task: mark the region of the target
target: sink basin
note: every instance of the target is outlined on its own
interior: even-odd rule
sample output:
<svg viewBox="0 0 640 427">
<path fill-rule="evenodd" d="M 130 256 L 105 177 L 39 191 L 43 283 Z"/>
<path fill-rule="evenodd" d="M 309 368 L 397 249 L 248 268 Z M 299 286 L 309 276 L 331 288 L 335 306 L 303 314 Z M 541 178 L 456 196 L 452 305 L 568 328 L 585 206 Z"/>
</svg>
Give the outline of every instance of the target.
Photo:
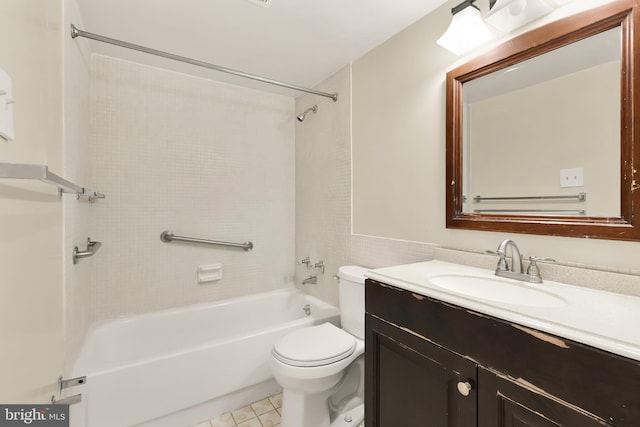
<svg viewBox="0 0 640 427">
<path fill-rule="evenodd" d="M 559 307 L 567 304 L 566 300 L 552 293 L 533 287 L 534 285 L 507 279 L 458 274 L 428 276 L 428 280 L 433 284 L 447 291 L 458 294 L 488 301 L 524 306 L 539 307 Z"/>
</svg>

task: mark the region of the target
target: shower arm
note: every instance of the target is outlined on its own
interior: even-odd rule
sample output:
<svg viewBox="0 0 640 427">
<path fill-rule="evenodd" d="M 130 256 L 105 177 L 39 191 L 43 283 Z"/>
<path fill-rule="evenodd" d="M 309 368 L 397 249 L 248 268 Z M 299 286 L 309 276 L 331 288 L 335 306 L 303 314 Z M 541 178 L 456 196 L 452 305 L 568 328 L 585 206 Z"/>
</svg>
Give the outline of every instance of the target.
<svg viewBox="0 0 640 427">
<path fill-rule="evenodd" d="M 79 29 L 72 24 L 71 27 L 71 35 L 72 39 L 82 37 L 117 46 L 146 53 L 189 64 L 258 81 L 294 90 L 308 93 L 329 98 L 335 102 L 339 99 L 337 93 L 332 94 L 267 78 L 224 67 L 209 63 L 173 54 L 150 48 L 119 40 L 84 31 Z"/>
</svg>

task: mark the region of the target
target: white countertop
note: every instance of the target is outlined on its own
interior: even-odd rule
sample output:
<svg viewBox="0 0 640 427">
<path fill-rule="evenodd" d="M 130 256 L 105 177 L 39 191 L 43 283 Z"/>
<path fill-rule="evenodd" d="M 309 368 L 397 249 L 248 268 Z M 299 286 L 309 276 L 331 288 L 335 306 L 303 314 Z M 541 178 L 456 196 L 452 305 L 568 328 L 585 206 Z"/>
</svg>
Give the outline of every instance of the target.
<svg viewBox="0 0 640 427">
<path fill-rule="evenodd" d="M 566 305 L 550 307 L 519 305 L 459 294 L 440 287 L 430 282 L 429 277 L 446 274 L 480 276 L 487 278 L 496 278 L 493 271 L 435 260 L 426 262 L 375 269 L 366 273 L 367 277 L 420 295 L 427 296 L 501 319 L 582 343 L 623 356 L 640 361 L 640 298 L 548 281 L 540 284 L 533 284 L 515 280 L 499 278 L 502 282 L 511 282 L 519 287 L 530 287 L 554 294 L 567 301 Z"/>
</svg>

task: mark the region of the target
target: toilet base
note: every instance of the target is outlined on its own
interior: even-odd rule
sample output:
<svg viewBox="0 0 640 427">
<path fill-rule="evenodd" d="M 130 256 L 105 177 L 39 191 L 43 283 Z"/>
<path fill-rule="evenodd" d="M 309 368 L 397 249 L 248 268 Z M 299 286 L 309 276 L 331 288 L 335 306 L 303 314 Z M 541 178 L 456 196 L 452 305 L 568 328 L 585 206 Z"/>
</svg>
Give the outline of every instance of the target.
<svg viewBox="0 0 640 427">
<path fill-rule="evenodd" d="M 295 384 L 300 386 L 300 382 L 288 384 L 287 378 L 280 378 L 284 384 L 281 420 L 281 427 L 299 427 L 303 426 L 324 427 L 358 427 L 364 419 L 364 356 L 362 354 L 342 372 L 322 379 L 322 381 L 315 380 L 303 387 L 304 393 L 298 388 L 286 387 Z"/>
<path fill-rule="evenodd" d="M 308 399 L 309 396 L 288 390 L 283 390 L 283 405 L 281 417 L 281 427 L 298 427 L 302 426 L 327 427 L 359 427 L 364 420 L 364 402 L 343 413 L 336 415 L 334 420 L 330 423 L 329 412 L 327 406 L 327 396 L 314 396 L 319 398 Z"/>
<path fill-rule="evenodd" d="M 360 404 L 350 410 L 336 416 L 335 420 L 330 424 L 330 427 L 359 427 L 364 420 L 364 404 Z"/>
<path fill-rule="evenodd" d="M 326 427 L 331 427 L 327 403 L 327 399 L 332 391 L 327 391 L 323 393 L 311 395 L 298 392 L 288 389 L 284 389 L 282 400 L 283 403 L 281 417 L 281 427 L 298 427 L 303 426 Z"/>
</svg>

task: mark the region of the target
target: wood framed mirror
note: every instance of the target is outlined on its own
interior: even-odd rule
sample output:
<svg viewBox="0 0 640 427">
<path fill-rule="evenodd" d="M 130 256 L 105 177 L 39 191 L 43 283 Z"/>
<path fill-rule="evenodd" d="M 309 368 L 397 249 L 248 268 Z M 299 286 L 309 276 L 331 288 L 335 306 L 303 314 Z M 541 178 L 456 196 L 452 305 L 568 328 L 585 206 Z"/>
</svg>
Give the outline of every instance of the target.
<svg viewBox="0 0 640 427">
<path fill-rule="evenodd" d="M 640 180 L 636 166 L 640 164 L 639 126 L 635 126 L 635 119 L 640 117 L 639 82 L 636 58 L 640 58 L 640 34 L 635 29 L 640 13 L 639 0 L 619 0 L 552 23 L 519 36 L 447 73 L 446 220 L 447 228 L 622 240 L 640 240 Z M 549 66 L 548 58 L 555 58 L 565 65 Z M 519 75 L 534 76 L 530 80 Z"/>
</svg>

